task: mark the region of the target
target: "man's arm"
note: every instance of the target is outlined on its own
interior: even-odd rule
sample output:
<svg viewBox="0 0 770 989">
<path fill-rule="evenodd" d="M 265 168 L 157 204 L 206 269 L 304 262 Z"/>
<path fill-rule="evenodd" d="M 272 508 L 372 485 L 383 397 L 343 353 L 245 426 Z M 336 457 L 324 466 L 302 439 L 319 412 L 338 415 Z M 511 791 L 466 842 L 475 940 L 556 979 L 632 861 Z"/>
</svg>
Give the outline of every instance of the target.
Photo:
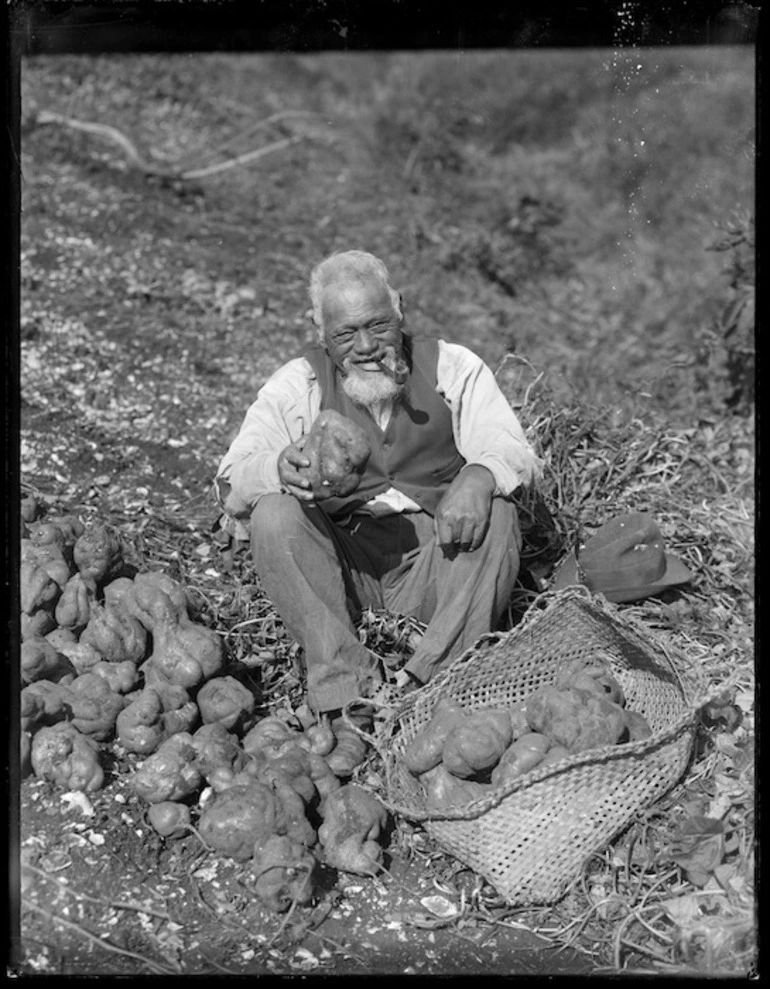
<svg viewBox="0 0 770 989">
<path fill-rule="evenodd" d="M 439 341 L 438 388 L 450 408 L 456 445 L 468 464 L 478 464 L 488 468 L 496 482 L 495 495 L 510 496 L 520 485 L 529 486 L 542 477 L 542 464 L 526 437 L 518 418 L 500 389 L 492 371 L 476 354 L 461 345 Z"/>
<path fill-rule="evenodd" d="M 235 517 L 247 518 L 262 494 L 280 491 L 283 485 L 278 459 L 284 453 L 284 460 L 290 459 L 286 454 L 287 447 L 295 447 L 308 431 L 319 410 L 320 395 L 308 363 L 301 357 L 286 364 L 273 374 L 258 392 L 257 398 L 248 410 L 239 432 L 219 465 L 216 477 L 216 488 L 219 501 L 226 513 Z"/>
<path fill-rule="evenodd" d="M 437 543 L 449 554 L 461 551 L 473 551 L 480 546 L 487 532 L 493 497 L 497 495 L 509 496 L 520 484 L 529 485 L 540 476 L 541 466 L 525 436 L 517 417 L 500 390 L 489 367 L 466 348 L 441 341 L 439 351 L 438 386 L 451 410 L 456 445 L 467 462 L 451 484 L 437 507 L 434 523 Z"/>
</svg>

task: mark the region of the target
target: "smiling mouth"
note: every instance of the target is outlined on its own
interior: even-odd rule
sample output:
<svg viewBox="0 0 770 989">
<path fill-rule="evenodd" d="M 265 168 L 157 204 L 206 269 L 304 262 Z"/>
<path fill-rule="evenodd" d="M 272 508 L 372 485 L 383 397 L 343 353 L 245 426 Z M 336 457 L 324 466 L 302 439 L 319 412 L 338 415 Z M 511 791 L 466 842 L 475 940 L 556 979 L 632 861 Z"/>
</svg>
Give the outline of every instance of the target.
<svg viewBox="0 0 770 989">
<path fill-rule="evenodd" d="M 391 367 L 386 362 L 389 358 L 385 355 L 379 358 L 374 358 L 367 360 L 350 360 L 350 366 L 358 372 L 367 373 L 383 373 L 397 384 L 400 385 L 404 383 L 408 376 L 408 369 L 406 363 L 401 359 L 396 358 L 395 367 Z"/>
</svg>

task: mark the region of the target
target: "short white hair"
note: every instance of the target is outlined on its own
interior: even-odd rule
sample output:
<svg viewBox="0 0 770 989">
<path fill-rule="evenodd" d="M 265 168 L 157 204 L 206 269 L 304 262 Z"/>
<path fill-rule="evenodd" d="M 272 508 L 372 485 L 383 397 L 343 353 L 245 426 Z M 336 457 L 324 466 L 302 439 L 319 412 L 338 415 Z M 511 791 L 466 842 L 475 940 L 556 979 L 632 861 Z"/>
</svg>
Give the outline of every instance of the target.
<svg viewBox="0 0 770 989">
<path fill-rule="evenodd" d="M 347 281 L 359 281 L 373 277 L 382 283 L 388 291 L 394 310 L 400 320 L 402 317 L 400 294 L 390 286 L 388 267 L 381 260 L 371 253 L 355 250 L 350 250 L 332 254 L 315 266 L 311 273 L 309 289 L 314 323 L 318 329 L 319 335 L 323 336 L 322 307 L 322 299 L 324 291 L 329 285 Z"/>
</svg>

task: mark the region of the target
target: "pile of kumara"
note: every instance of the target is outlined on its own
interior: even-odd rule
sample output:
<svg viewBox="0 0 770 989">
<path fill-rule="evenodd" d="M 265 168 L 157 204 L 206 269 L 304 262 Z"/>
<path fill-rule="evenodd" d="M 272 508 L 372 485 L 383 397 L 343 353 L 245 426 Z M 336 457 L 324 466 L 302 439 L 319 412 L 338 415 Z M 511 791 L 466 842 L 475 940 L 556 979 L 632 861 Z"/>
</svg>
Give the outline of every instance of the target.
<svg viewBox="0 0 770 989">
<path fill-rule="evenodd" d="M 74 515 L 38 519 L 38 505 L 30 498 L 22 502 L 21 627 L 21 769 L 67 790 L 96 791 L 105 785 L 106 746 L 116 744 L 133 756 L 132 788 L 146 804 L 148 821 L 167 840 L 195 829 L 211 850 L 249 864 L 254 891 L 268 908 L 280 911 L 311 901 L 318 861 L 354 874 L 371 875 L 380 869 L 387 810 L 367 788 L 336 777 L 326 759 L 336 742 L 328 726 L 309 715 L 292 719 L 256 713 L 254 692 L 229 669 L 223 638 L 214 630 L 193 620 L 186 587 L 162 572 L 138 572 L 126 565 L 119 533 L 106 524 L 83 525 Z"/>
<path fill-rule="evenodd" d="M 450 697 L 440 697 L 427 724 L 409 741 L 402 756 L 405 765 L 424 787 L 427 810 L 442 811 L 467 805 L 533 770 L 543 768 L 590 749 L 635 741 L 651 736 L 651 728 L 642 714 L 627 707 L 624 694 L 606 659 L 599 656 L 577 659 L 563 668 L 554 683 L 537 688 L 523 703 L 507 708 L 483 708 L 470 712 Z"/>
</svg>

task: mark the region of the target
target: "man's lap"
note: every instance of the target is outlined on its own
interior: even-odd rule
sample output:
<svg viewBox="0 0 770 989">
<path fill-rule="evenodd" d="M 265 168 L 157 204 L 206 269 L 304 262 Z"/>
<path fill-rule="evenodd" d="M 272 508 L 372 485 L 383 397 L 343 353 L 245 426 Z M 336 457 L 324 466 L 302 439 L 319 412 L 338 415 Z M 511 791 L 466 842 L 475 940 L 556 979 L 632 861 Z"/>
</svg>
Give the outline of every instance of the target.
<svg viewBox="0 0 770 989">
<path fill-rule="evenodd" d="M 412 512 L 376 517 L 363 514 L 355 514 L 340 522 L 332 519 L 319 507 L 308 508 L 290 495 L 265 495 L 260 501 L 252 517 L 253 543 L 263 541 L 257 536 L 256 529 L 279 542 L 299 535 L 296 552 L 308 549 L 307 540 L 313 543 L 332 544 L 344 572 L 352 578 L 364 606 L 384 606 L 383 592 L 400 586 L 419 560 L 439 555 L 445 568 L 447 556 L 436 544 L 432 516 L 425 512 Z M 479 561 L 485 557 L 491 541 L 511 542 L 513 548 L 518 549 L 520 539 L 515 506 L 506 500 L 496 498 L 493 502 L 493 510 L 488 533 L 483 545 L 472 556 Z"/>
</svg>

